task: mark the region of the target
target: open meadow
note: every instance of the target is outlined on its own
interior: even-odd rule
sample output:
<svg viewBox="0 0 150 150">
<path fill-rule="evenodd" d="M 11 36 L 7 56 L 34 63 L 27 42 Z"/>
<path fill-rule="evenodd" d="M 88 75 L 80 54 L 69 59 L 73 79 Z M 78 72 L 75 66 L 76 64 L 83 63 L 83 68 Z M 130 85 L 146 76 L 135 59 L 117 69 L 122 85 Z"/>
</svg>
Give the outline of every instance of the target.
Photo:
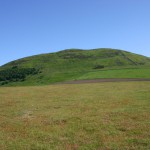
<svg viewBox="0 0 150 150">
<path fill-rule="evenodd" d="M 71 84 L 60 84 L 44 86 L 14 87 L 0 87 L 0 150 L 131 150 L 150 150 L 150 82 L 108 82 L 106 83 Z"/>
</svg>

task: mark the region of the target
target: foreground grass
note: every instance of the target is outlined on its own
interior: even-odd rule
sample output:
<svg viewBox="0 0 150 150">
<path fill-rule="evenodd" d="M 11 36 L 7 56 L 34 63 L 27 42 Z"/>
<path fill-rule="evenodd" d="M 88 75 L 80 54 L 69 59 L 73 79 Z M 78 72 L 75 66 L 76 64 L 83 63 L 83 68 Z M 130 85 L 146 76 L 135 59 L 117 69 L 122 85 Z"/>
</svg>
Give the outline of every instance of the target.
<svg viewBox="0 0 150 150">
<path fill-rule="evenodd" d="M 101 83 L 89 84 L 67 85 L 56 85 L 36 87 L 12 87 L 0 88 L 0 150 L 30 150 L 32 149 L 37 150 L 87 150 L 121 150 L 131 149 L 146 150 L 150 149 L 150 82 L 129 82 L 127 83 L 123 82 L 121 83 Z"/>
</svg>

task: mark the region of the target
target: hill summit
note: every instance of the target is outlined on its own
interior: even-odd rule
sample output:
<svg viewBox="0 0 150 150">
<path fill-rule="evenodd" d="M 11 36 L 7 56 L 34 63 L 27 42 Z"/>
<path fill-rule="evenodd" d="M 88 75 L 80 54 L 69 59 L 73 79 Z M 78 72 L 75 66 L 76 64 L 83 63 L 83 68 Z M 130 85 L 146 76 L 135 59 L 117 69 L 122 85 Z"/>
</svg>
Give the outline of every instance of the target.
<svg viewBox="0 0 150 150">
<path fill-rule="evenodd" d="M 150 58 L 148 57 L 121 50 L 113 49 L 108 49 L 104 48 L 100 49 L 85 50 L 79 49 L 71 49 L 63 50 L 58 52 L 45 54 L 37 55 L 16 60 L 6 64 L 0 67 L 0 85 L 35 85 L 46 84 L 71 80 L 85 79 L 81 77 L 86 75 L 84 74 L 95 73 L 101 77 L 106 78 L 105 76 L 101 76 L 101 73 L 107 70 L 130 69 L 130 70 L 135 69 L 144 68 L 149 69 L 150 63 Z"/>
</svg>

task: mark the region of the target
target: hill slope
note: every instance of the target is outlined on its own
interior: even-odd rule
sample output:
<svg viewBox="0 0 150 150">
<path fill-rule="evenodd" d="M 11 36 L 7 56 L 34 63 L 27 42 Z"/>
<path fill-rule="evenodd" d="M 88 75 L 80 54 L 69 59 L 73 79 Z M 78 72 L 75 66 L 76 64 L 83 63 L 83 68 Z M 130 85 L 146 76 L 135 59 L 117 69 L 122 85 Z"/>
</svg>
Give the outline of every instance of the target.
<svg viewBox="0 0 150 150">
<path fill-rule="evenodd" d="M 140 77 L 149 78 L 150 70 L 149 71 L 150 62 L 150 58 L 125 51 L 113 49 L 96 49 L 90 50 L 72 49 L 68 49 L 54 53 L 44 54 L 28 57 L 11 62 L 4 65 L 0 67 L 0 83 L 3 85 L 7 84 L 12 85 L 31 85 L 46 84 L 65 81 L 70 80 L 78 79 L 106 78 L 112 77 L 110 78 L 121 77 L 125 78 Z M 116 76 L 115 71 L 118 71 L 119 68 L 127 71 L 123 72 L 124 75 L 120 75 Z M 139 68 L 144 70 L 140 71 L 139 72 Z M 108 72 L 107 73 L 106 77 L 104 72 Z M 132 70 L 135 72 L 132 74 Z"/>
</svg>

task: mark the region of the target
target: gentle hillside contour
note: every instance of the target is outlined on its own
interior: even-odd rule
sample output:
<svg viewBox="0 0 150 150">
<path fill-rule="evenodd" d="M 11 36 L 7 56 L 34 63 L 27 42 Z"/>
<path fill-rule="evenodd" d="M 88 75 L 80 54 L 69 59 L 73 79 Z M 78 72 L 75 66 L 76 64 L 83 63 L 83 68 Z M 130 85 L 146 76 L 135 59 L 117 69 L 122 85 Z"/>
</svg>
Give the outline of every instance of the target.
<svg viewBox="0 0 150 150">
<path fill-rule="evenodd" d="M 150 58 L 125 51 L 113 49 L 98 49 L 88 50 L 72 49 L 68 49 L 54 53 L 44 54 L 23 58 L 6 64 L 0 67 L 0 85 L 37 85 L 46 84 L 65 81 L 83 79 L 106 78 L 150 78 Z"/>
</svg>

